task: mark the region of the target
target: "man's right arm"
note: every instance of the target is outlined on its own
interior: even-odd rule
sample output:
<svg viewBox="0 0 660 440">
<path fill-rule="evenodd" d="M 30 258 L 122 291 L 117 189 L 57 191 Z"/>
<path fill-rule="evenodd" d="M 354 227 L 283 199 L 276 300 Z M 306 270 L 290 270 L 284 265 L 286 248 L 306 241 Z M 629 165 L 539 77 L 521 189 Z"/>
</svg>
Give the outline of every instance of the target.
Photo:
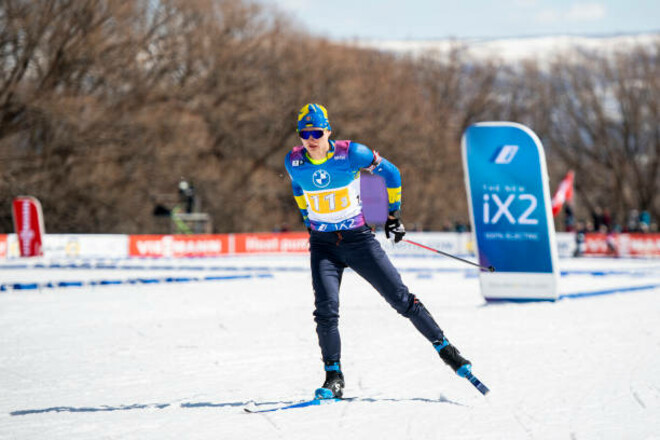
<svg viewBox="0 0 660 440">
<path fill-rule="evenodd" d="M 291 172 L 289 155 L 286 156 L 285 166 L 291 181 L 293 193 L 295 199 L 302 216 L 303 221 L 306 227 L 309 231 L 310 226 L 310 222 L 308 217 L 307 202 L 302 188 L 294 179 Z"/>
<path fill-rule="evenodd" d="M 292 186 L 294 197 L 301 213 L 305 225 L 309 230 L 310 226 L 310 222 L 308 217 L 307 202 L 302 189 L 296 182 L 292 180 Z"/>
</svg>

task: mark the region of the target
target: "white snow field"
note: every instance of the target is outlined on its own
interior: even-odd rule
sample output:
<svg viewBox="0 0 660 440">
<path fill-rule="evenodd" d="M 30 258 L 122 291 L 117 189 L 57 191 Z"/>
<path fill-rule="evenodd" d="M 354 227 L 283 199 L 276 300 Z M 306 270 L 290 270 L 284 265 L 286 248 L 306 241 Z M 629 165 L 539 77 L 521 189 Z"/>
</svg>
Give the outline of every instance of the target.
<svg viewBox="0 0 660 440">
<path fill-rule="evenodd" d="M 452 342 L 472 361 L 474 373 L 492 390 L 485 398 L 466 380 L 456 376 L 412 325 L 390 308 L 368 284 L 348 270 L 343 279 L 340 326 L 343 340 L 343 368 L 347 382 L 345 393 L 352 401 L 258 414 L 244 413 L 244 407 L 254 400 L 260 408 L 310 398 L 324 377 L 312 314 L 313 298 L 306 256 L 275 256 L 168 262 L 170 269 L 149 261 L 132 262 L 128 269 L 22 267 L 10 262 L 0 263 L 0 283 L 175 277 L 205 274 L 241 274 L 246 277 L 202 282 L 138 284 L 23 290 L 5 289 L 0 295 L 0 439 L 573 439 L 660 439 L 660 260 L 562 259 L 561 293 L 565 295 L 595 292 L 603 295 L 563 299 L 556 302 L 486 304 L 480 296 L 477 273 L 464 264 L 441 258 L 394 258 L 406 283 L 426 305 Z"/>
</svg>

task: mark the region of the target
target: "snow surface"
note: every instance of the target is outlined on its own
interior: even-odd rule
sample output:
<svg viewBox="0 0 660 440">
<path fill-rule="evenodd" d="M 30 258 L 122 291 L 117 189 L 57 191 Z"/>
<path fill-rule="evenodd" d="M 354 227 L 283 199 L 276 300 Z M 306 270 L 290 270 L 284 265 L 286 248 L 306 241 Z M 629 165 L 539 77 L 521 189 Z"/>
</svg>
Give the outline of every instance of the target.
<svg viewBox="0 0 660 440">
<path fill-rule="evenodd" d="M 312 316 L 313 300 L 306 256 L 280 257 L 272 256 L 174 262 L 175 270 L 148 268 L 159 262 L 131 262 L 131 271 L 87 269 L 8 269 L 9 262 L 0 266 L 0 281 L 35 281 L 177 275 L 188 273 L 267 273 L 271 277 L 174 284 L 104 286 L 0 292 L 0 438 L 7 439 L 373 439 L 660 439 L 660 260 L 562 259 L 561 292 L 567 294 L 621 289 L 620 293 L 542 303 L 486 305 L 480 295 L 476 273 L 456 262 L 441 258 L 394 258 L 406 283 L 422 300 L 449 337 L 474 365 L 474 372 L 492 391 L 486 398 L 450 370 L 409 322 L 395 313 L 366 282 L 348 270 L 342 283 L 341 325 L 346 394 L 357 400 L 271 413 L 247 414 L 242 409 L 249 403 L 286 403 L 308 398 L 324 379 Z M 625 291 L 634 286 L 657 286 L 643 290 Z"/>
</svg>

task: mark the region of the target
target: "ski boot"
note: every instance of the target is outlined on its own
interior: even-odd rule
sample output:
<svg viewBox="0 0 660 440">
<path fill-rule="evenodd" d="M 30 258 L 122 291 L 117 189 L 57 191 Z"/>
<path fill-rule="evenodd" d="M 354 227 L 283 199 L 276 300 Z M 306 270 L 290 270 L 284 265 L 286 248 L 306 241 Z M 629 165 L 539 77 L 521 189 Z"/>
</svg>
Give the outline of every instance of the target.
<svg viewBox="0 0 660 440">
<path fill-rule="evenodd" d="M 339 362 L 325 362 L 326 379 L 321 388 L 316 389 L 315 394 L 315 399 L 324 399 L 341 398 L 343 394 L 343 389 L 345 385 L 343 373 L 341 371 L 341 367 Z"/>
<path fill-rule="evenodd" d="M 470 362 L 462 357 L 457 349 L 452 345 L 449 342 L 446 338 L 433 343 L 434 348 L 438 351 L 440 358 L 456 372 L 461 377 L 466 377 L 471 371 L 472 366 Z"/>
</svg>

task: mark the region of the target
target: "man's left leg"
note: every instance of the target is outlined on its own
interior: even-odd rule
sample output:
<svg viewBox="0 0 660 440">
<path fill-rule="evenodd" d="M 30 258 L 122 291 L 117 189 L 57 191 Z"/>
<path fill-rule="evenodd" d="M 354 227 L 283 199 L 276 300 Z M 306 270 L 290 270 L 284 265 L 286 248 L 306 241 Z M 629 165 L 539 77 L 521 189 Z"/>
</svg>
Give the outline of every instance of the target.
<svg viewBox="0 0 660 440">
<path fill-rule="evenodd" d="M 396 311 L 409 319 L 412 323 L 433 345 L 443 360 L 459 375 L 463 376 L 469 372 L 471 367 L 470 362 L 462 357 L 459 352 L 444 336 L 443 332 L 430 313 L 417 297 L 410 292 L 403 282 L 400 275 L 372 233 L 369 237 L 364 237 L 357 243 L 353 243 L 347 259 L 348 265 L 371 284 Z"/>
</svg>

